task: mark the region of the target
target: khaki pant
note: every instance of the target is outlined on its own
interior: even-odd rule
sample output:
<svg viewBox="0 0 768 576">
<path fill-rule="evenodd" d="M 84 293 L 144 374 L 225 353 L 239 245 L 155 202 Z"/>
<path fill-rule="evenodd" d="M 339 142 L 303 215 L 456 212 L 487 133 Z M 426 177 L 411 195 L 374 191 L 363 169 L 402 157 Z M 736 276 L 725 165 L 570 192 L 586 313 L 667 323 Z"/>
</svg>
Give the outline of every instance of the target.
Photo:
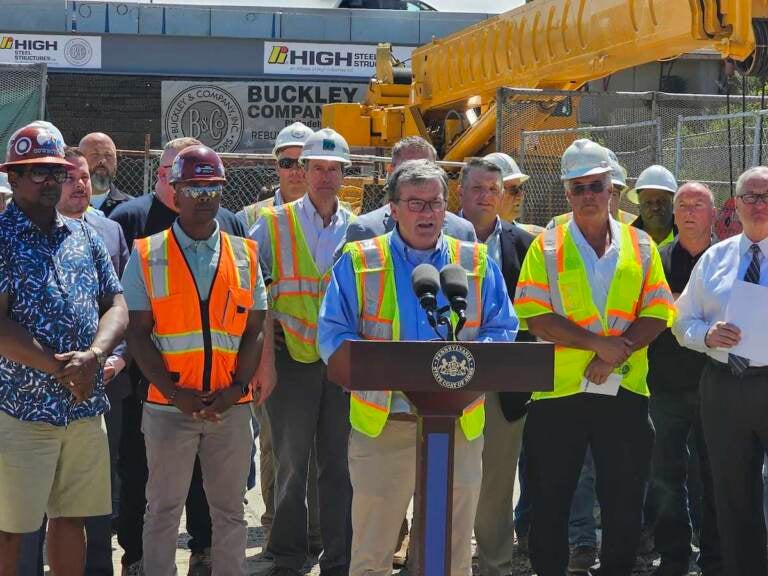
<svg viewBox="0 0 768 576">
<path fill-rule="evenodd" d="M 350 576 L 388 576 L 392 571 L 392 561 L 400 529 L 415 488 L 417 424 L 410 422 L 389 420 L 380 436 L 371 438 L 353 430 L 350 437 L 349 454 L 350 476 L 353 488 L 352 516 L 353 534 Z M 469 576 L 471 572 L 471 551 L 470 544 L 473 523 L 481 485 L 483 438 L 468 442 L 458 425 L 455 434 L 451 576 Z"/>
<path fill-rule="evenodd" d="M 512 561 L 514 545 L 513 496 L 517 463 L 520 455 L 525 418 L 521 418 L 513 422 L 508 422 L 502 412 L 497 391 L 486 395 L 485 411 L 486 417 L 482 467 L 483 471 L 482 484 L 474 527 L 478 550 L 480 574 L 484 576 L 505 576 L 513 570 Z"/>
<path fill-rule="evenodd" d="M 143 533 L 144 571 L 148 576 L 175 576 L 177 572 L 175 562 L 176 543 L 181 516 L 188 492 L 196 456 L 200 458 L 204 488 L 209 505 L 212 524 L 212 571 L 217 576 L 244 576 L 247 535 L 247 524 L 244 518 L 244 500 L 251 456 L 252 436 L 250 405 L 235 405 L 223 414 L 220 422 L 208 422 L 197 420 L 183 413 L 145 405 L 143 410 L 142 427 L 147 448 L 148 480 L 146 488 L 147 506 Z"/>
</svg>

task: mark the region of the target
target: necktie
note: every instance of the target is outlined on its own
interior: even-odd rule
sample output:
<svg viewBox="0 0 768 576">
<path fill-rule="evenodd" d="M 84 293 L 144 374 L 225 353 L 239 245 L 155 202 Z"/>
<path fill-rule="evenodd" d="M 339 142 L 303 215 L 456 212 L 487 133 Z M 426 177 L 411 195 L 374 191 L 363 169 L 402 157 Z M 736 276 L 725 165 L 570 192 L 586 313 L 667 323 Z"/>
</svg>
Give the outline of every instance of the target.
<svg viewBox="0 0 768 576">
<path fill-rule="evenodd" d="M 752 255 L 751 261 L 745 274 L 743 280 L 747 282 L 758 284 L 760 277 L 760 247 L 756 244 L 752 244 L 750 248 Z M 729 354 L 728 363 L 731 370 L 734 375 L 741 375 L 749 366 L 749 359 L 733 354 Z"/>
</svg>

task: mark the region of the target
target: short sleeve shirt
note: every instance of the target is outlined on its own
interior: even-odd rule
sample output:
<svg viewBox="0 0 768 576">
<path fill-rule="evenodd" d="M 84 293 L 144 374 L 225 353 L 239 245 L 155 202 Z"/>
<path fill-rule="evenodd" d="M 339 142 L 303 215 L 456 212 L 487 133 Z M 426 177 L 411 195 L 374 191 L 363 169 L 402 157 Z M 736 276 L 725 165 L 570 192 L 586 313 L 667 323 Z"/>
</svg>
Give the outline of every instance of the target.
<svg viewBox="0 0 768 576">
<path fill-rule="evenodd" d="M 13 202 L 0 217 L 0 293 L 8 294 L 8 317 L 27 331 L 42 345 L 58 353 L 86 350 L 93 342 L 99 322 L 99 300 L 123 292 L 105 245 L 94 229 L 82 222 L 57 215 L 50 233 L 43 233 Z M 46 423 L 61 426 L 78 419 L 95 416 L 110 409 L 100 372 L 89 400 L 77 403 L 73 395 L 51 375 L 0 356 L 0 410 L 20 420 Z"/>
</svg>

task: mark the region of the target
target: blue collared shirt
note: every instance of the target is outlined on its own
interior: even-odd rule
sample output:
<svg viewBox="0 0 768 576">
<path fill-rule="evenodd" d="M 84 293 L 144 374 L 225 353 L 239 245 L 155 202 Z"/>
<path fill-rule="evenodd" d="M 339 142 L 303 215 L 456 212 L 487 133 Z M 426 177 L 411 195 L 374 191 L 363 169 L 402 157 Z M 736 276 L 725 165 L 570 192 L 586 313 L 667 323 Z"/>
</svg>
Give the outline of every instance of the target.
<svg viewBox="0 0 768 576">
<path fill-rule="evenodd" d="M 573 219 L 568 222 L 569 230 L 578 249 L 585 267 L 588 281 L 591 289 L 592 299 L 601 315 L 605 317 L 605 308 L 611 283 L 614 277 L 619 255 L 621 234 L 620 226 L 613 218 L 609 217 L 610 235 L 611 235 L 610 244 L 605 251 L 602 257 L 598 258 L 597 254 L 585 238 Z"/>
<path fill-rule="evenodd" d="M 487 248 L 489 257 L 501 268 L 501 237 L 502 227 L 501 220 L 497 215 L 494 229 L 484 242 Z M 458 214 L 459 217 L 465 218 L 462 209 Z"/>
<path fill-rule="evenodd" d="M 435 339 L 436 335 L 430 326 L 425 313 L 421 308 L 411 286 L 411 273 L 417 265 L 427 262 L 439 269 L 450 262 L 448 248 L 441 233 L 435 249 L 427 251 L 414 250 L 406 245 L 396 229 L 388 236 L 392 254 L 400 324 L 400 340 L 425 341 Z M 344 253 L 333 268 L 329 286 L 321 306 L 318 323 L 318 343 L 320 355 L 326 363 L 343 341 L 361 339 L 358 329 L 359 318 L 356 282 L 350 254 Z M 481 287 L 482 315 L 478 341 L 511 342 L 515 340 L 519 323 L 510 301 L 500 269 L 490 258 L 487 264 L 487 272 Z M 448 304 L 443 294 L 438 294 L 438 307 Z"/>
<path fill-rule="evenodd" d="M 337 201 L 337 210 L 332 216 L 330 224 L 326 226 L 307 194 L 295 201 L 301 227 L 310 253 L 320 274 L 327 272 L 333 264 L 334 251 L 344 239 L 348 225 L 353 217 L 352 213 L 342 208 Z M 248 235 L 258 243 L 260 260 L 265 274 L 272 273 L 272 255 L 269 228 L 265 219 L 261 217 L 255 222 Z"/>
<path fill-rule="evenodd" d="M 40 344 L 58 353 L 87 349 L 93 342 L 99 322 L 99 300 L 123 292 L 103 241 L 91 227 L 81 221 L 58 216 L 49 234 L 43 232 L 13 203 L 0 217 L 0 293 L 8 294 L 8 317 L 30 333 Z M 0 356 L 0 410 L 19 420 L 46 423 L 61 426 L 78 419 L 99 415 L 110 408 L 100 372 L 91 397 L 78 404 L 73 395 L 52 376 Z"/>
<path fill-rule="evenodd" d="M 742 233 L 713 245 L 700 257 L 693 270 L 687 285 L 676 302 L 677 314 L 672 330 L 681 345 L 696 351 L 705 353 L 715 360 L 724 363 L 728 363 L 728 351 L 724 349 L 710 348 L 704 342 L 708 330 L 715 322 L 724 321 L 734 281 L 743 279 L 752 258 L 750 248 L 753 242 Z M 760 273 L 760 286 L 768 286 L 768 238 L 758 243 L 761 252 Z M 761 366 L 756 363 L 750 363 L 750 366 Z"/>
</svg>

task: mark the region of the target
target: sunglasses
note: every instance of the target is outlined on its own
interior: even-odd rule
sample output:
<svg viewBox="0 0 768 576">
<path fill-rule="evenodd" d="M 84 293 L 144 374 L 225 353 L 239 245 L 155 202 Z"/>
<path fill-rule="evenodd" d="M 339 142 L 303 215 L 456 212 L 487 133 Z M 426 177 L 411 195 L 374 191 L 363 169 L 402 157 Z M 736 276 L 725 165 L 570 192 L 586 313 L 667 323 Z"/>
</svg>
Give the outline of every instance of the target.
<svg viewBox="0 0 768 576">
<path fill-rule="evenodd" d="M 282 158 L 278 159 L 277 163 L 279 168 L 284 169 L 291 169 L 299 166 L 299 160 L 297 159 L 289 158 L 285 157 L 287 158 Z"/>
<path fill-rule="evenodd" d="M 58 183 L 64 183 L 68 177 L 68 172 L 65 167 L 58 165 L 33 165 L 24 172 L 34 183 L 39 184 L 43 183 L 51 178 Z"/>
<path fill-rule="evenodd" d="M 223 191 L 224 186 L 220 184 L 214 184 L 216 185 L 196 186 L 189 185 L 181 188 L 180 191 L 187 197 L 196 200 L 202 198 L 211 199 L 215 199 L 220 197 Z"/>
<path fill-rule="evenodd" d="M 585 194 L 586 192 L 590 192 L 594 194 L 598 194 L 604 191 L 606 187 L 605 183 L 601 181 L 595 181 L 588 184 L 580 184 L 574 185 L 570 187 L 570 192 L 575 196 L 579 196 Z"/>
<path fill-rule="evenodd" d="M 520 185 L 514 185 L 516 186 L 511 186 L 507 187 L 504 191 L 508 194 L 512 196 L 516 196 L 525 192 L 524 188 Z"/>
</svg>

